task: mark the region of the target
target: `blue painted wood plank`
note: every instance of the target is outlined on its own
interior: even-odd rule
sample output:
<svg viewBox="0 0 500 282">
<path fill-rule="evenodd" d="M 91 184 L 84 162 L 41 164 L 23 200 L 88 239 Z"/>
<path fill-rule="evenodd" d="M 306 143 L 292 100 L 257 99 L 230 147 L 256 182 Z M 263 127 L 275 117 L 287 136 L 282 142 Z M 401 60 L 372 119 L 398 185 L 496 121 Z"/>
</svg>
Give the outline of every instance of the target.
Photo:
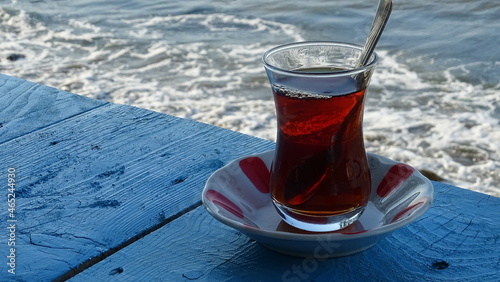
<svg viewBox="0 0 500 282">
<path fill-rule="evenodd" d="M 18 131 L 19 137 L 13 137 L 0 144 L 0 184 L 8 184 L 7 173 L 9 168 L 15 169 L 16 189 L 15 230 L 16 244 L 16 279 L 28 281 L 48 281 L 60 276 L 87 261 L 113 249 L 159 225 L 191 206 L 200 204 L 200 193 L 208 176 L 215 170 L 235 158 L 258 151 L 270 150 L 274 143 L 205 124 L 133 107 L 95 102 L 70 93 L 52 92 L 44 86 L 35 86 L 37 95 L 36 101 L 43 100 L 50 95 L 65 96 L 65 105 L 78 104 L 79 114 L 63 114 L 66 110 L 73 111 L 73 107 L 61 109 L 57 99 L 51 103 L 42 105 L 35 103 L 26 110 L 27 119 L 16 121 L 24 124 L 39 115 L 30 115 L 30 110 L 48 113 L 58 112 L 53 108 L 58 106 L 62 113 L 53 119 L 45 119 L 28 130 Z M 9 246 L 0 242 L 0 278 L 7 273 Z M 0 202 L 0 218 L 8 218 L 7 200 Z M 1 189 L 0 199 L 7 199 L 8 189 Z M 6 231 L 7 221 L 1 221 L 0 228 Z"/>
<path fill-rule="evenodd" d="M 69 281 L 88 281 L 97 277 L 102 280 L 125 281 L 327 281 L 500 281 L 500 247 L 498 234 L 500 234 L 500 199 L 491 196 L 435 182 L 436 202 L 422 218 L 404 228 L 397 230 L 373 247 L 361 253 L 350 256 L 332 259 L 296 258 L 272 252 L 238 232 L 215 220 L 201 207 L 183 216 L 119 252 L 79 274 Z"/>
<path fill-rule="evenodd" d="M 11 139 L 36 130 L 42 127 L 46 126 L 106 104 L 106 102 L 91 99 L 80 96 L 53 88 L 26 81 L 21 79 L 0 74 L 0 144 Z"/>
</svg>

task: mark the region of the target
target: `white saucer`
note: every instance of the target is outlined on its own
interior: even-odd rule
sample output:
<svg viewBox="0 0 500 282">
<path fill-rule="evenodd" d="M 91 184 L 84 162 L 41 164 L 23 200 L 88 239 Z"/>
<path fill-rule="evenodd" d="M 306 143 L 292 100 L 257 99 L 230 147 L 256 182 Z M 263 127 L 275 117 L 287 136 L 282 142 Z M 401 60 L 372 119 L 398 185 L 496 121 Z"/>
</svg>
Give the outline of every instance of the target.
<svg viewBox="0 0 500 282">
<path fill-rule="evenodd" d="M 237 159 L 213 173 L 208 180 L 202 193 L 202 200 L 207 211 L 219 221 L 242 232 L 266 247 L 281 253 L 296 256 L 322 258 L 350 255 L 368 249 L 391 232 L 414 221 L 428 210 L 433 200 L 433 184 L 411 166 L 377 155 L 368 153 L 368 157 L 372 181 L 372 190 L 369 203 L 359 220 L 347 228 L 333 232 L 315 233 L 297 229 L 285 223 L 280 217 L 272 204 L 268 186 L 269 178 L 269 170 L 274 154 L 274 150 Z"/>
</svg>

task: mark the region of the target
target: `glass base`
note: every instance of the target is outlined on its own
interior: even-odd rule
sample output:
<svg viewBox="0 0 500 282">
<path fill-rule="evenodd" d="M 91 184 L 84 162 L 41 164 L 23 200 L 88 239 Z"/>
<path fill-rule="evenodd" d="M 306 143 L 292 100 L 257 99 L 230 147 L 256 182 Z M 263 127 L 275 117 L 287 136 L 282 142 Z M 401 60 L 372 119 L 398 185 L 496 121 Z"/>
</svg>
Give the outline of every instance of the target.
<svg viewBox="0 0 500 282">
<path fill-rule="evenodd" d="M 347 227 L 356 221 L 364 211 L 364 207 L 360 207 L 347 213 L 333 216 L 312 216 L 298 213 L 291 209 L 280 204 L 273 200 L 273 202 L 279 214 L 285 222 L 292 226 L 303 230 L 317 232 L 327 232 L 339 230 Z"/>
</svg>

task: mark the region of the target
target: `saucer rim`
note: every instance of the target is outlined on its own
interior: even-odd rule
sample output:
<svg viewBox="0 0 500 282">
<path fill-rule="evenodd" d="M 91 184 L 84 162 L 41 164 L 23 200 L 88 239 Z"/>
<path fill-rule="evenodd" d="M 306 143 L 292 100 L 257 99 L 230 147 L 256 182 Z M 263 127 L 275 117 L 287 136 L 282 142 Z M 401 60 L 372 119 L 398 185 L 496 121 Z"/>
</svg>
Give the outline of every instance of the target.
<svg viewBox="0 0 500 282">
<path fill-rule="evenodd" d="M 429 195 L 426 203 L 416 209 L 407 217 L 400 220 L 358 233 L 340 233 L 340 230 L 329 232 L 322 232 L 306 234 L 284 231 L 268 230 L 256 228 L 228 218 L 221 215 L 211 209 L 207 202 L 206 193 L 209 188 L 208 185 L 215 176 L 215 175 L 229 166 L 244 159 L 251 157 L 258 157 L 262 159 L 261 156 L 272 153 L 276 150 L 270 150 L 240 157 L 231 161 L 222 167 L 213 172 L 207 180 L 202 193 L 202 203 L 206 210 L 216 219 L 224 224 L 242 232 L 249 234 L 277 239 L 288 240 L 313 241 L 324 239 L 328 239 L 328 241 L 339 241 L 357 239 L 383 235 L 403 227 L 414 221 L 423 215 L 430 207 L 434 200 L 434 187 L 431 181 L 424 176 L 415 168 L 413 174 L 425 182 L 426 191 Z M 395 164 L 402 163 L 377 154 L 367 152 L 367 155 L 380 159 L 388 161 Z"/>
</svg>

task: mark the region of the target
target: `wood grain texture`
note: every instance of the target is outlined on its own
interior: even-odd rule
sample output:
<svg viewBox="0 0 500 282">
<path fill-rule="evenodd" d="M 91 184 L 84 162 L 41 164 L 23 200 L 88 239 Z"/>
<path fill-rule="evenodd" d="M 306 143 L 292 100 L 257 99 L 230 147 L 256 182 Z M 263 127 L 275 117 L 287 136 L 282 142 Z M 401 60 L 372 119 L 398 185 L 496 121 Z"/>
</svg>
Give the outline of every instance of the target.
<svg viewBox="0 0 500 282">
<path fill-rule="evenodd" d="M 74 116 L 100 106 L 107 104 L 106 102 L 91 99 L 80 96 L 53 88 L 16 78 L 0 74 L 0 144 L 11 139 L 36 130 L 42 127 L 55 123 L 69 117 Z"/>
<path fill-rule="evenodd" d="M 37 115 L 30 115 L 33 110 L 51 116 L 30 127 L 26 125 L 24 130 L 17 131 L 18 137 L 11 137 L 13 131 L 9 131 L 7 140 L 0 144 L 0 184 L 7 184 L 7 168 L 16 168 L 16 217 L 17 221 L 16 242 L 17 265 L 15 278 L 21 281 L 46 281 L 56 278 L 92 258 L 117 246 L 166 220 L 200 201 L 200 194 L 206 180 L 212 172 L 235 158 L 258 151 L 270 150 L 274 143 L 201 123 L 174 117 L 138 108 L 107 103 L 103 105 L 76 95 L 58 92 L 39 85 L 32 87 L 36 88 L 29 97 L 37 101 L 54 99 L 51 94 L 66 100 L 43 105 L 32 102 L 35 106 L 26 108 L 26 118 L 13 119 L 5 124 L 27 123 Z M 0 218 L 7 218 L 7 202 L 0 203 Z M 0 278 L 7 273 L 6 259 L 0 259 Z M 8 245 L 0 241 L 0 258 L 8 255 Z M 12 112 L 23 107 L 14 105 L 14 100 L 7 109 Z M 20 86 L 11 88 L 13 93 L 28 84 L 19 80 Z M 7 189 L 1 189 L 0 199 L 6 199 Z M 1 231 L 6 229 L 7 222 L 3 220 L 0 224 Z M 70 106 L 77 104 L 80 111 Z M 6 238 L 8 232 L 2 232 L 2 236 Z M 3 91 L 0 100 L 6 97 Z M 22 90 L 20 94 L 30 92 Z M 67 114 L 72 111 L 79 114 Z"/>
<path fill-rule="evenodd" d="M 415 222 L 393 233 L 373 247 L 359 254 L 334 259 L 318 260 L 291 257 L 272 252 L 238 232 L 216 221 L 201 207 L 183 216 L 76 276 L 70 281 L 88 281 L 97 277 L 99 281 L 317 281 L 500 281 L 500 199 L 494 197 L 435 182 L 436 201 L 429 211 Z"/>
</svg>

